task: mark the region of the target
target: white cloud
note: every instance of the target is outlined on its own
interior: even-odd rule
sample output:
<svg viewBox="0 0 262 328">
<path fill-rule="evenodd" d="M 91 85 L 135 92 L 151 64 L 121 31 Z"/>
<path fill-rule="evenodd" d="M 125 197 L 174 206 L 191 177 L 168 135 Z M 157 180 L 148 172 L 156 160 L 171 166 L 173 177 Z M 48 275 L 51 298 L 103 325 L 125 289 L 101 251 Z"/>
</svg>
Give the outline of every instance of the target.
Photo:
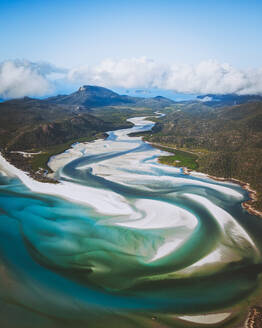
<svg viewBox="0 0 262 328">
<path fill-rule="evenodd" d="M 69 80 L 74 82 L 78 81 L 82 83 L 95 84 L 111 87 L 115 86 L 128 88 L 137 87 L 145 88 L 156 87 L 160 84 L 163 77 L 162 75 L 168 68 L 151 60 L 144 57 L 139 58 L 123 59 L 116 61 L 109 59 L 105 60 L 98 65 L 92 67 L 88 66 L 76 68 L 71 70 L 68 75 Z"/>
<path fill-rule="evenodd" d="M 114 87 L 135 88 L 156 88 L 173 90 L 180 93 L 194 93 L 199 94 L 214 93 L 223 94 L 227 93 L 248 94 L 262 94 L 262 69 L 245 70 L 237 69 L 230 65 L 225 63 L 220 63 L 214 60 L 203 61 L 197 65 L 164 65 L 156 62 L 145 57 L 137 58 L 115 60 L 109 59 L 102 61 L 99 65 L 79 67 L 69 70 L 58 68 L 49 63 L 41 62 L 35 63 L 28 61 L 6 61 L 0 64 L 0 98 L 9 98 L 27 96 L 44 96 L 52 93 L 63 92 L 74 89 L 84 84 L 98 85 L 110 88 Z"/>
<path fill-rule="evenodd" d="M 254 79 L 254 74 L 251 70 L 249 73 L 244 71 L 238 70 L 227 64 L 221 64 L 213 60 L 205 61 L 195 66 L 171 66 L 168 78 L 165 82 L 165 87 L 167 88 L 174 89 L 179 92 L 200 93 L 204 94 L 207 93 L 217 93 L 221 94 L 228 93 L 248 93 L 248 87 L 252 84 L 255 88 L 257 87 L 256 82 Z M 262 92 L 262 88 L 258 88 L 255 93 Z M 262 81 L 262 73 L 260 78 Z"/>
<path fill-rule="evenodd" d="M 81 84 L 96 84 L 111 87 L 117 87 L 134 88 L 138 87 L 146 88 L 157 87 L 163 89 L 168 89 L 183 93 L 215 93 L 224 94 L 222 93 L 255 94 L 262 94 L 262 68 L 258 70 L 243 70 L 237 69 L 228 64 L 222 64 L 213 60 L 204 61 L 195 66 L 191 65 L 165 65 L 159 64 L 152 60 L 143 57 L 141 58 L 136 58 L 117 60 L 119 61 L 108 59 L 93 67 L 88 66 L 76 68 L 71 70 L 68 75 L 68 79 L 73 82 L 77 82 Z"/>
<path fill-rule="evenodd" d="M 34 63 L 27 61 L 14 60 L 16 61 L 5 61 L 0 64 L 0 97 L 5 98 L 14 98 L 26 96 L 43 96 L 51 93 L 54 89 L 50 79 L 48 77 L 55 73 L 62 73 L 63 70 L 57 68 L 48 63 Z"/>
</svg>

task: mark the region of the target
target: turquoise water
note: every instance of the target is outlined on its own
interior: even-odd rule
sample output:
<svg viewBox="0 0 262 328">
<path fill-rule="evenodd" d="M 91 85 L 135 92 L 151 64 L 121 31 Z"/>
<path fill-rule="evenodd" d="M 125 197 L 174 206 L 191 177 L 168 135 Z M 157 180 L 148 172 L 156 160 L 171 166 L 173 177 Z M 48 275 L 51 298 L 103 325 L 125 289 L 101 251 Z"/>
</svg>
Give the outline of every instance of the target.
<svg viewBox="0 0 262 328">
<path fill-rule="evenodd" d="M 76 144 L 65 154 L 57 156 L 50 161 L 50 166 L 56 165 L 56 176 L 62 183 L 55 187 L 62 191 L 56 196 L 32 191 L 18 178 L 1 174 L 0 179 L 0 296 L 1 311 L 0 320 L 3 327 L 93 327 L 179 327 L 185 324 L 196 328 L 200 325 L 180 320 L 179 316 L 240 311 L 238 305 L 246 300 L 259 288 L 259 275 L 262 269 L 261 254 L 261 244 L 262 220 L 245 212 L 240 204 L 249 196 L 239 185 L 214 181 L 198 174 L 186 175 L 179 169 L 157 164 L 157 157 L 162 152 L 136 138 L 128 138 L 128 132 L 151 128 L 152 124 L 137 118 L 135 128 L 110 133 L 110 138 L 86 144 Z M 67 186 L 76 199 L 79 194 L 79 201 L 70 201 L 62 192 Z"/>
</svg>

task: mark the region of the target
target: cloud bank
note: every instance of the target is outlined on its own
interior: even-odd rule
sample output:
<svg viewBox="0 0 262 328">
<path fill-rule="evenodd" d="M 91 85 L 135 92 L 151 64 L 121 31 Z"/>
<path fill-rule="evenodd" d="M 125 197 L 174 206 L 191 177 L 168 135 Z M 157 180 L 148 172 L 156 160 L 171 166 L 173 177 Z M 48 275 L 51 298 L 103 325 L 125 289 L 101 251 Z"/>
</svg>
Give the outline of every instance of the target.
<svg viewBox="0 0 262 328">
<path fill-rule="evenodd" d="M 262 94 L 262 68 L 245 70 L 237 69 L 226 63 L 220 63 L 214 60 L 210 60 L 204 61 L 196 65 L 164 65 L 156 62 L 145 57 L 136 58 L 116 60 L 108 59 L 103 61 L 98 65 L 73 68 L 69 70 L 58 68 L 48 63 L 34 63 L 27 61 L 6 61 L 0 64 L 0 97 L 5 98 L 9 98 L 27 96 L 44 96 L 61 90 L 63 86 L 71 86 L 72 90 L 83 84 L 90 84 L 104 86 L 110 88 L 116 87 L 133 88 L 155 88 L 172 90 L 178 93 L 188 93 L 203 94 L 210 93 L 225 94 L 229 93 L 246 94 Z"/>
<path fill-rule="evenodd" d="M 91 67 L 87 66 L 73 69 L 68 73 L 68 79 L 75 82 L 103 85 L 108 87 L 143 88 L 150 88 L 154 87 L 162 89 L 166 89 L 181 93 L 194 93 L 198 94 L 213 93 L 223 94 L 227 93 L 250 94 L 262 94 L 262 68 L 255 70 L 244 70 L 236 69 L 228 64 L 222 64 L 214 60 L 210 60 L 204 61 L 195 66 L 185 65 L 163 65 L 149 59 L 142 57 L 143 58 L 123 59 L 118 61 L 114 60 L 106 60 L 97 66 Z"/>
<path fill-rule="evenodd" d="M 44 96 L 50 94 L 55 91 L 54 85 L 52 82 L 52 74 L 56 73 L 60 73 L 64 72 L 64 71 L 48 63 L 41 62 L 35 63 L 29 61 L 23 60 L 16 60 L 14 61 L 5 61 L 0 64 L 0 97 L 5 99 L 12 98 L 17 98 L 25 96 Z"/>
</svg>

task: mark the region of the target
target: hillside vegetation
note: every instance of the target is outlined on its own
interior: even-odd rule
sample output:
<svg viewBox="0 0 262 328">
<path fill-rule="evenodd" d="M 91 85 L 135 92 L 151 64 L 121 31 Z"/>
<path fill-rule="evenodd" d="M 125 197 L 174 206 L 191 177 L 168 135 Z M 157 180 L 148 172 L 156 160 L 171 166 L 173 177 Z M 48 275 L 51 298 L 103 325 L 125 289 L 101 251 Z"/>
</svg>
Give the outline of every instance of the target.
<svg viewBox="0 0 262 328">
<path fill-rule="evenodd" d="M 7 101 L 0 103 L 0 149 L 7 159 L 20 168 L 28 172 L 35 178 L 39 180 L 47 180 L 44 176 L 44 171 L 48 169 L 47 165 L 48 158 L 69 148 L 71 144 L 77 141 L 89 141 L 97 138 L 105 137 L 105 132 L 107 131 L 130 127 L 133 125 L 125 120 L 134 116 L 153 114 L 153 109 L 145 104 L 157 104 L 161 107 L 175 102 L 164 98 L 162 99 L 148 99 L 122 96 L 107 89 L 93 86 L 85 86 L 70 95 L 53 97 L 43 100 L 28 98 L 16 99 Z M 31 155 L 24 154 L 24 152 L 29 153 Z"/>
<path fill-rule="evenodd" d="M 95 86 L 84 86 L 72 94 L 53 97 L 43 100 L 28 98 L 10 100 L 0 103 L 0 151 L 15 165 L 23 169 L 39 180 L 46 180 L 44 171 L 49 169 L 46 164 L 50 156 L 61 152 L 70 147 L 72 143 L 78 141 L 82 142 L 104 137 L 106 131 L 130 127 L 133 125 L 125 120 L 131 117 L 138 116 L 150 116 L 156 111 L 163 111 L 167 116 L 153 119 L 156 123 L 152 131 L 141 134 L 145 139 L 162 147 L 167 147 L 174 154 L 158 159 L 163 163 L 171 165 L 186 167 L 204 172 L 214 176 L 226 178 L 235 178 L 249 183 L 258 193 L 257 209 L 262 210 L 262 96 L 212 95 L 199 96 L 197 100 L 178 102 L 162 97 L 144 98 L 120 95 L 108 89 Z M 35 153 L 27 156 L 23 152 Z"/>
<path fill-rule="evenodd" d="M 198 170 L 219 177 L 238 179 L 249 183 L 258 193 L 258 200 L 255 206 L 262 211 L 262 102 L 257 102 L 250 102 L 238 105 L 216 108 L 208 106 L 205 104 L 178 104 L 174 110 L 168 112 L 166 116 L 158 119 L 156 125 L 153 129 L 154 134 L 149 134 L 144 137 L 148 141 L 195 153 L 198 157 L 197 162 L 198 166 Z M 161 161 L 170 164 L 170 157 L 168 158 Z M 172 164 L 176 165 L 176 156 Z"/>
</svg>

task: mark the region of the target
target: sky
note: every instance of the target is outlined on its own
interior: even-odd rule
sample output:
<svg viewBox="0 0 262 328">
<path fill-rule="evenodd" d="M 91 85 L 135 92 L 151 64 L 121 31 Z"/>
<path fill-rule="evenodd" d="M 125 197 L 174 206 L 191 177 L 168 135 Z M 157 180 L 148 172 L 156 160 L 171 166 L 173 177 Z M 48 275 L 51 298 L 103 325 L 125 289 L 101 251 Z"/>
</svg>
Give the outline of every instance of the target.
<svg viewBox="0 0 262 328">
<path fill-rule="evenodd" d="M 212 91 L 221 93 L 227 90 L 239 93 L 255 92 L 262 93 L 262 0 L 139 0 L 52 0 L 0 0 L 0 97 L 20 96 L 28 92 L 26 87 L 19 90 L 22 78 L 36 78 L 39 90 L 35 87 L 31 95 L 50 94 L 62 89 L 66 90 L 82 83 L 96 83 L 111 87 L 153 87 L 173 89 L 180 92 L 192 92 L 201 93 Z M 215 73 L 217 78 L 204 86 L 203 81 L 208 79 Z M 43 71 L 43 63 L 50 64 L 48 73 Z M 14 88 L 12 84 L 12 78 L 16 83 Z M 139 69 L 141 74 L 136 75 Z M 189 83 L 189 88 L 184 86 Z"/>
</svg>

